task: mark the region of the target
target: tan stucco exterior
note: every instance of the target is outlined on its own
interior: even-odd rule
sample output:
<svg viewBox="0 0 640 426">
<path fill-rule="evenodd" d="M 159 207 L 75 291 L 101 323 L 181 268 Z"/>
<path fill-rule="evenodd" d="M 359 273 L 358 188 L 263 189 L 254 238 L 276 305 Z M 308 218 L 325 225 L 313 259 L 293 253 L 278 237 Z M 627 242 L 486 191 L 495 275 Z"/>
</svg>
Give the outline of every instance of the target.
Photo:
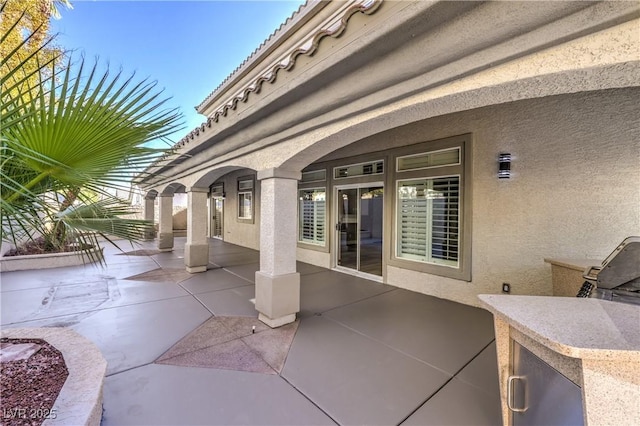
<svg viewBox="0 0 640 426">
<path fill-rule="evenodd" d="M 224 240 L 256 249 L 272 246 L 273 241 L 260 241 L 261 213 L 260 179 L 256 179 L 254 223 L 237 221 L 237 177 L 275 169 L 295 174 L 317 162 L 330 161 L 469 133 L 472 147 L 468 174 L 472 196 L 468 211 L 471 281 L 447 278 L 392 265 L 392 206 L 386 206 L 384 283 L 475 305 L 477 294 L 500 292 L 502 282 L 511 282 L 514 294 L 551 294 L 551 274 L 544 257 L 603 258 L 626 236 L 640 233 L 640 109 L 637 102 L 640 83 L 640 5 L 636 2 L 392 2 L 358 1 L 307 4 L 198 107 L 211 118 L 180 141 L 176 157 L 165 159 L 168 165 L 149 169 L 156 176 L 140 184 L 146 190 L 165 192 L 178 184 L 189 187 L 207 187 L 219 179 L 225 182 Z M 334 267 L 330 242 L 324 251 L 297 246 L 297 259 L 327 267 Z M 501 151 L 513 154 L 513 178 L 497 180 L 497 156 Z M 297 221 L 295 210 L 287 220 Z"/>
<path fill-rule="evenodd" d="M 542 259 L 549 257 L 604 259 L 621 240 L 640 231 L 640 145 L 637 141 L 640 131 L 636 102 L 640 89 L 622 90 L 618 89 L 517 102 L 439 117 L 385 132 L 335 152 L 323 159 L 329 161 L 341 158 L 358 157 L 368 152 L 388 150 L 392 146 L 435 140 L 457 134 L 472 133 L 473 139 L 472 191 L 472 282 L 465 282 L 388 266 L 386 283 L 425 293 L 475 304 L 477 294 L 500 292 L 502 282 L 510 282 L 515 294 L 551 295 L 551 271 Z M 499 181 L 497 174 L 497 152 L 509 152 L 513 154 L 512 179 Z M 299 248 L 299 259 L 322 265 L 330 265 L 330 254 Z"/>
<path fill-rule="evenodd" d="M 239 178 L 251 177 L 255 180 L 255 171 L 244 169 L 229 173 L 216 181 L 223 182 L 225 190 L 225 211 L 223 227 L 223 237 L 225 241 L 254 249 L 259 249 L 260 221 L 260 185 L 256 182 L 254 190 L 253 215 L 253 221 L 243 221 L 238 219 L 238 200 L 237 196 L 238 192 L 237 187 Z"/>
</svg>

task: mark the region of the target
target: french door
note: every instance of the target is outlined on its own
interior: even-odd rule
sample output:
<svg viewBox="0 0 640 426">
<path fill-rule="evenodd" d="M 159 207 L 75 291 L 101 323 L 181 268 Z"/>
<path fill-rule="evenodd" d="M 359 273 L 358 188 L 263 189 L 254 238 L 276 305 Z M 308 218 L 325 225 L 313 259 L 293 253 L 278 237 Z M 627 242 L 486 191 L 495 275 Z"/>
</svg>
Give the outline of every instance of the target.
<svg viewBox="0 0 640 426">
<path fill-rule="evenodd" d="M 336 231 L 336 269 L 351 273 L 372 275 L 382 278 L 382 266 L 384 191 L 382 183 L 369 183 L 365 184 L 336 186 L 336 209 L 335 213 Z"/>
</svg>

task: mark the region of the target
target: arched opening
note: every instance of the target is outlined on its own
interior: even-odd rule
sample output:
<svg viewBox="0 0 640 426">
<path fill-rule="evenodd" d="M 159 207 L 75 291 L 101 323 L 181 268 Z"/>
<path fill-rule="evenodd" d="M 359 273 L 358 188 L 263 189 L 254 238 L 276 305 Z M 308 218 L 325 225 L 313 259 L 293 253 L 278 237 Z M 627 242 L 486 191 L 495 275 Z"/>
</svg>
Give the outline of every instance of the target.
<svg viewBox="0 0 640 426">
<path fill-rule="evenodd" d="M 493 292 L 502 275 L 528 277 L 534 271 L 542 277 L 548 273 L 538 251 L 575 253 L 581 226 L 594 229 L 587 216 L 578 215 L 567 221 L 566 217 L 579 205 L 601 217 L 603 226 L 598 232 L 605 233 L 605 222 L 622 237 L 629 232 L 622 222 L 611 222 L 605 213 L 576 195 L 591 192 L 601 178 L 577 177 L 567 165 L 601 171 L 601 176 L 611 176 L 611 186 L 607 186 L 607 195 L 623 198 L 634 191 L 631 182 L 620 175 L 616 182 L 610 170 L 619 170 L 631 176 L 638 172 L 627 158 L 634 158 L 631 128 L 626 124 L 636 113 L 631 101 L 638 89 L 623 88 L 544 96 L 462 110 L 402 124 L 408 117 L 400 113 L 385 117 L 383 128 L 375 132 L 379 124 L 366 122 L 343 128 L 283 161 L 282 167 L 290 169 L 302 167 L 302 179 L 298 186 L 300 202 L 298 209 L 298 260 L 332 268 L 345 266 L 343 254 L 360 251 L 359 260 L 350 260 L 349 268 L 365 273 L 362 242 L 370 238 L 374 232 L 363 211 L 370 196 L 368 189 L 381 183 L 383 187 L 383 282 L 476 305 L 476 294 Z M 511 179 L 497 179 L 497 159 L 501 152 L 511 153 L 513 160 Z M 602 154 L 614 139 L 619 155 L 604 168 Z M 546 294 L 549 290 L 536 286 L 534 278 L 520 284 L 531 294 Z M 635 214 L 621 204 L 622 214 L 630 218 Z M 514 245 L 499 244 L 514 238 L 524 240 Z M 419 211 L 422 224 L 410 223 Z M 519 89 L 530 88 L 528 81 L 522 81 Z M 445 216 L 444 224 L 436 213 L 437 208 Z M 381 161 L 383 165 L 380 173 L 376 163 Z M 605 124 L 601 117 L 609 117 Z"/>
<path fill-rule="evenodd" d="M 259 182 L 256 178 L 256 170 L 239 166 L 225 166 L 208 171 L 195 181 L 194 187 L 208 189 L 208 203 L 207 236 L 253 249 L 259 249 L 260 189 Z"/>
</svg>

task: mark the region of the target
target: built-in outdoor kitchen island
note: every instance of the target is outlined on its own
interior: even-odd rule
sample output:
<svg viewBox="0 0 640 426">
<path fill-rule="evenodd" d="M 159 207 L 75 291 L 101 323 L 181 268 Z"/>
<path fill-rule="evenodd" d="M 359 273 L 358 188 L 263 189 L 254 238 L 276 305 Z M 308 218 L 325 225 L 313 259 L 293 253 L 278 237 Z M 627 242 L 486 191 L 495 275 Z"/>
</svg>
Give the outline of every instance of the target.
<svg viewBox="0 0 640 426">
<path fill-rule="evenodd" d="M 553 424 L 564 425 L 584 424 L 593 425 L 640 425 L 640 237 L 629 237 L 622 242 L 600 266 L 587 267 L 583 273 L 584 284 L 575 297 L 491 295 L 479 295 L 481 302 L 494 315 L 494 319 L 503 421 L 505 425 Z"/>
<path fill-rule="evenodd" d="M 503 416 L 505 425 L 518 424 L 533 424 L 526 421 L 527 412 L 522 413 L 518 411 L 534 405 L 541 410 L 546 419 L 552 422 L 555 414 L 568 416 L 563 419 L 576 420 L 576 407 L 570 407 L 554 396 L 552 390 L 547 390 L 543 394 L 547 401 L 524 401 L 512 394 L 524 383 L 519 383 L 521 375 L 514 371 L 514 353 L 522 346 L 581 388 L 580 394 L 585 425 L 640 425 L 640 306 L 596 299 L 532 296 L 480 295 L 480 299 L 488 310 L 494 314 L 496 341 Z M 540 375 L 541 367 L 537 365 L 534 375 Z M 560 396 L 567 395 L 567 391 L 561 391 Z M 561 414 L 562 409 L 570 412 Z"/>
</svg>

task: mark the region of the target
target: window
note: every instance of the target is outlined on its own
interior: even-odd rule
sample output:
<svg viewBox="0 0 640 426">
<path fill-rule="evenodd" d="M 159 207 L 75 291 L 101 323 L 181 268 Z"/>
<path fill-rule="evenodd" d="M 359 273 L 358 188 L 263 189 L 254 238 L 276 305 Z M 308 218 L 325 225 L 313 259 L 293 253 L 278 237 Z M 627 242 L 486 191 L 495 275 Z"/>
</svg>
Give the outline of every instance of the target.
<svg viewBox="0 0 640 426">
<path fill-rule="evenodd" d="M 389 265 L 471 282 L 471 184 L 468 175 L 471 164 L 471 135 L 461 135 L 411 146 L 399 148 L 393 160 L 396 166 L 393 179 L 395 187 L 393 205 L 394 215 L 392 252 L 389 261 Z"/>
<path fill-rule="evenodd" d="M 321 170 L 316 170 L 312 171 L 302 172 L 302 174 L 300 182 L 303 183 L 323 181 L 327 180 L 326 179 L 326 170 L 324 169 L 319 169 Z"/>
<path fill-rule="evenodd" d="M 325 188 L 312 188 L 308 189 L 299 189 L 299 209 L 298 213 L 299 223 L 299 232 L 298 241 L 305 243 L 325 246 L 326 214 L 326 192 Z"/>
<path fill-rule="evenodd" d="M 337 179 L 351 178 L 354 177 L 371 175 L 382 174 L 384 173 L 384 162 L 381 160 L 372 162 L 355 164 L 339 167 L 334 168 L 334 178 Z"/>
<path fill-rule="evenodd" d="M 452 149 L 442 150 L 418 154 L 403 156 L 397 158 L 397 171 L 417 170 L 443 166 L 460 164 L 460 148 L 456 148 Z"/>
<path fill-rule="evenodd" d="M 253 179 L 248 179 L 244 180 L 239 180 L 238 183 L 238 190 L 241 191 L 252 191 L 253 189 Z"/>
<path fill-rule="evenodd" d="M 242 192 L 238 194 L 238 218 L 241 219 L 248 219 L 248 220 L 252 219 L 252 192 Z"/>
<path fill-rule="evenodd" d="M 212 196 L 215 196 L 224 197 L 224 183 L 220 182 L 221 183 L 215 183 L 210 186 L 210 192 Z"/>
<path fill-rule="evenodd" d="M 397 241 L 396 254 L 398 258 L 453 267 L 459 267 L 460 191 L 460 176 L 455 176 L 446 177 L 428 178 L 397 182 L 398 199 L 397 206 Z"/>
<path fill-rule="evenodd" d="M 238 180 L 238 219 L 247 220 L 253 220 L 253 189 L 254 183 L 253 179 L 248 179 L 244 178 Z"/>
</svg>

